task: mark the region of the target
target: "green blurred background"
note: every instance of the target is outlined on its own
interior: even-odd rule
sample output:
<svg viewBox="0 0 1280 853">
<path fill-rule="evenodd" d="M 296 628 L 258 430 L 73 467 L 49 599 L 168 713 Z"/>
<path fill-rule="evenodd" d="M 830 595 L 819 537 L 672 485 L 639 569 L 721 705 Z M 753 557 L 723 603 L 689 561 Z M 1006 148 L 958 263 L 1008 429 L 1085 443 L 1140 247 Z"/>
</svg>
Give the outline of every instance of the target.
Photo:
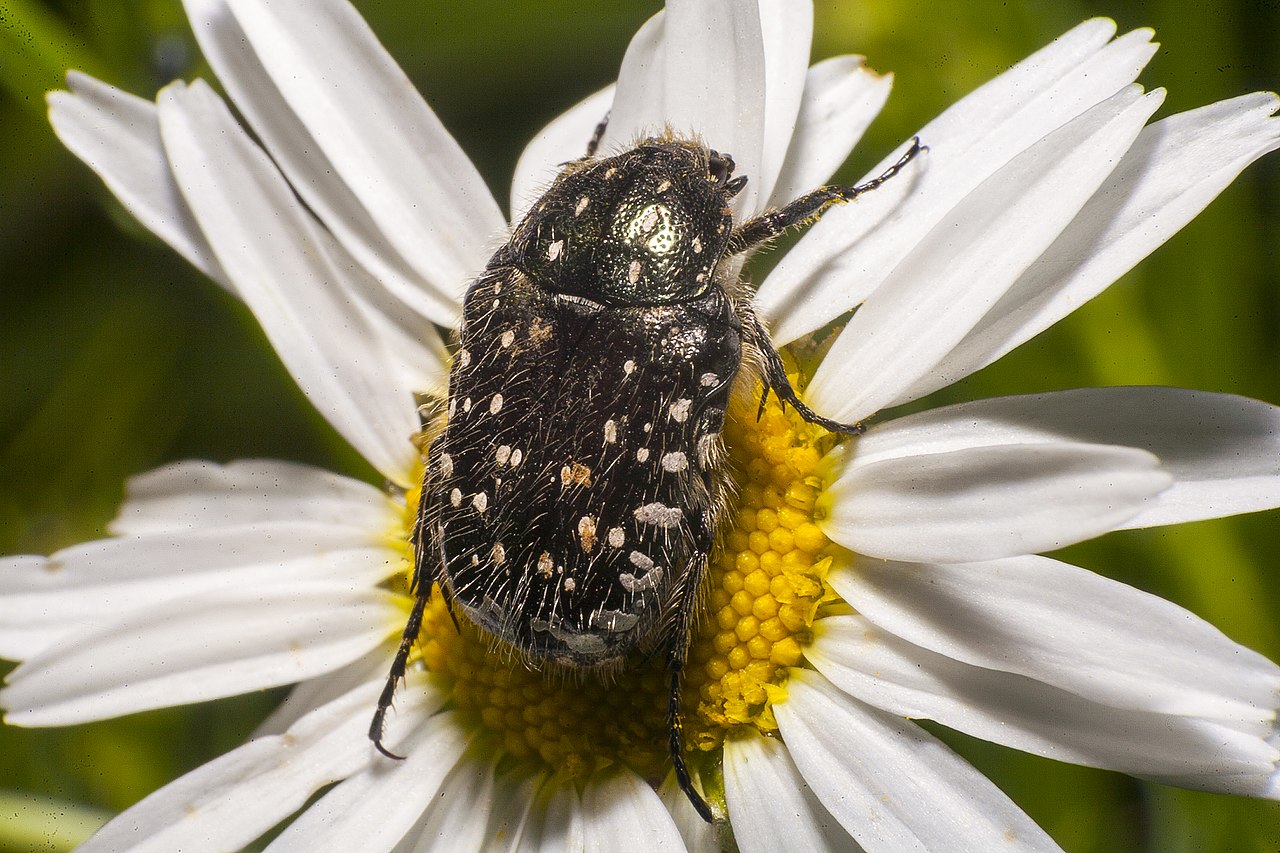
<svg viewBox="0 0 1280 853">
<path fill-rule="evenodd" d="M 373 480 L 373 473 L 304 402 L 246 311 L 134 223 L 90 172 L 58 145 L 46 122 L 43 96 L 73 66 L 146 96 L 174 77 L 211 76 L 194 46 L 178 0 L 0 1 L 0 553 L 46 552 L 101 534 L 130 475 L 175 459 L 267 456 L 305 461 Z M 941 401 L 1087 385 L 1164 383 L 1280 401 L 1280 154 L 1254 167 L 1181 234 L 1103 296 L 987 371 L 938 396 Z M 1171 90 L 1163 115 L 1250 91 L 1280 88 L 1280 5 L 1274 0 L 1105 0 L 973 0 L 944 4 L 916 0 L 818 1 L 814 58 L 858 51 L 878 70 L 896 72 L 895 96 L 841 175 L 852 180 L 946 105 L 1087 16 L 1110 15 L 1122 29 L 1154 25 L 1164 46 L 1141 80 Z M 613 79 L 631 33 L 660 6 L 657 2 L 369 0 L 356 3 L 505 203 L 511 170 L 525 141 L 559 111 Z M 264 694 L 63 730 L 0 730 L 0 850 L 67 850 L 103 818 L 242 741 L 280 697 Z M 947 739 L 992 777 L 1069 851 L 1280 851 L 1280 805 L 1177 790 L 1038 759 L 950 735 Z M 1275 623 L 1280 512 L 1118 535 L 1071 549 L 1066 558 L 1172 599 L 1209 619 L 1237 640 L 1280 660 L 1280 628 Z"/>
</svg>

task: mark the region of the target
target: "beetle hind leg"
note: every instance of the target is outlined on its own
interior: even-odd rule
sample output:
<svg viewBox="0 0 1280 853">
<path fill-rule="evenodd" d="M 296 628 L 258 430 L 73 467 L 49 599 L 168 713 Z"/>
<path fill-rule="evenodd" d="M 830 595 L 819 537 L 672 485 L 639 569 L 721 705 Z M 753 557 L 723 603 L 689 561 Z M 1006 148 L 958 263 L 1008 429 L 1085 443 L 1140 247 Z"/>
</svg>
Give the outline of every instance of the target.
<svg viewBox="0 0 1280 853">
<path fill-rule="evenodd" d="M 798 396 L 787 377 L 785 365 L 757 316 L 752 316 L 750 322 L 755 340 L 755 346 L 764 361 L 763 370 L 764 387 L 757 413 L 757 420 L 762 416 L 771 390 L 783 405 L 790 405 L 806 420 L 832 432 L 850 436 L 862 434 L 866 428 L 862 423 L 847 424 L 821 416 L 808 407 Z"/>
</svg>

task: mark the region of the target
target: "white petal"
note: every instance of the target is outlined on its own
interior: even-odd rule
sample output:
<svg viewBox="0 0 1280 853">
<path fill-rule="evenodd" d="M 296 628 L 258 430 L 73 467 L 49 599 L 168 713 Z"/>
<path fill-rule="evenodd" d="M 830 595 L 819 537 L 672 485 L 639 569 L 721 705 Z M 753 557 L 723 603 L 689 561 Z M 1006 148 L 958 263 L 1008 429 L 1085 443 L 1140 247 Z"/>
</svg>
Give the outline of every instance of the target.
<svg viewBox="0 0 1280 853">
<path fill-rule="evenodd" d="M 380 687 L 384 684 L 396 647 L 390 637 L 386 642 L 341 668 L 298 683 L 290 690 L 288 695 L 254 731 L 254 737 L 282 734 L 313 709 L 324 706 L 362 684 L 376 684 Z M 410 669 L 410 690 L 419 687 L 422 678 L 420 669 Z M 393 716 L 398 706 L 392 706 Z"/>
<path fill-rule="evenodd" d="M 72 69 L 66 77 L 71 92 L 51 92 L 48 96 L 50 122 L 59 138 L 68 149 L 93 169 L 122 204 L 144 225 L 212 279 L 225 287 L 232 288 L 176 185 L 161 142 L 155 105 Z"/>
<path fill-rule="evenodd" d="M 406 757 L 403 761 L 377 761 L 341 782 L 312 805 L 265 849 L 269 851 L 325 851 L 374 853 L 391 850 L 404 837 L 436 795 L 445 779 L 456 765 L 466 746 L 465 733 L 451 713 L 442 713 L 421 721 L 396 748 Z"/>
<path fill-rule="evenodd" d="M 931 147 L 926 168 L 913 168 L 855 204 L 830 210 L 795 246 L 761 286 L 759 300 L 766 316 L 775 323 L 772 335 L 780 345 L 820 327 L 855 306 L 877 288 L 911 250 L 951 209 L 977 186 L 1039 140 L 1109 97 L 1134 80 L 1154 51 L 1148 30 L 1135 31 L 1108 44 L 1116 26 L 1111 20 L 1095 19 L 1080 25 L 1045 48 L 962 99 L 921 130 L 918 136 Z M 866 176 L 877 176 L 903 153 L 900 146 Z"/>
<path fill-rule="evenodd" d="M 436 292 L 459 303 L 466 282 L 484 266 L 490 241 L 504 230 L 504 218 L 477 171 L 357 13 L 345 0 L 317 0 L 304 5 L 253 0 L 229 0 L 228 4 L 275 85 L 347 185 L 360 200 L 384 236 Z"/>
<path fill-rule="evenodd" d="M 893 79 L 892 74 L 880 75 L 865 67 L 863 56 L 838 56 L 819 62 L 809 69 L 795 131 L 776 185 L 769 200 L 769 206 L 782 206 L 825 183 L 848 156 L 888 98 Z"/>
<path fill-rule="evenodd" d="M 912 719 L 928 718 L 978 738 L 1057 760 L 1113 770 L 1170 784 L 1248 796 L 1277 796 L 1272 781 L 1280 753 L 1263 738 L 1210 719 L 1106 706 L 1028 677 L 967 664 L 911 644 L 855 615 L 822 619 L 815 626 L 815 640 L 806 650 L 806 658 L 838 687 L 863 702 Z"/>
<path fill-rule="evenodd" d="M 1198 215 L 1250 163 L 1280 146 L 1280 121 L 1272 117 L 1279 103 L 1273 93 L 1255 93 L 1172 116 L 1145 128 L 1101 190 L 1088 202 L 1068 228 L 1026 272 L 955 349 L 900 399 L 914 399 L 957 381 L 992 362 L 1093 298 Z"/>
<path fill-rule="evenodd" d="M 273 81 L 224 0 L 185 0 L 184 5 L 201 49 L 237 107 L 303 199 L 350 252 L 379 282 L 410 306 L 416 315 L 449 326 L 457 316 L 457 281 L 442 290 L 437 283 L 426 280 L 390 244 L 377 223 Z"/>
<path fill-rule="evenodd" d="M 797 669 L 788 684 L 788 700 L 773 706 L 780 730 L 797 767 L 824 806 L 868 852 L 920 850 L 972 851 L 1059 850 L 1052 840 L 987 779 L 927 733 L 904 719 L 866 706 L 838 692 L 821 675 Z"/>
<path fill-rule="evenodd" d="M 483 850 L 489 814 L 494 806 L 494 768 L 481 762 L 462 760 L 457 763 L 438 791 L 419 824 L 410 831 L 396 848 L 396 853 L 464 853 Z"/>
<path fill-rule="evenodd" d="M 829 851 L 846 851 L 857 847 L 851 838 L 818 800 L 788 754 L 787 748 L 776 738 L 748 735 L 726 740 L 723 756 L 725 795 L 739 848 L 745 853 L 769 853 L 780 850 Z"/>
<path fill-rule="evenodd" d="M 668 127 L 679 135 L 699 135 L 709 147 L 734 155 L 739 174 L 757 175 L 761 172 L 765 115 L 764 51 L 757 0 L 672 0 L 663 13 L 647 22 L 634 38 L 624 58 L 605 144 L 629 146 L 637 137 L 653 135 Z M 756 211 L 761 200 L 750 182 L 735 200 L 735 208 L 745 215 Z"/>
<path fill-rule="evenodd" d="M 1162 469 L 1173 475 L 1174 483 L 1134 517 L 1120 523 L 1120 527 L 1143 527 L 1205 519 L 1280 506 L 1280 407 L 1242 397 L 1174 388 L 1137 386 L 1083 389 L 982 400 L 918 413 L 874 428 L 859 443 L 855 454 L 859 464 L 908 455 L 943 452 L 980 445 L 1074 441 L 1137 447 L 1158 456 Z"/>
<path fill-rule="evenodd" d="M 1158 467 L 1156 458 L 1142 450 L 1062 441 L 1042 444 L 1000 443 L 939 452 L 924 451 L 904 456 L 864 460 L 856 443 L 852 460 L 819 500 L 819 509 L 827 513 L 822 529 L 833 541 L 860 553 L 888 559 L 959 562 L 1023 554 L 1058 548 L 1108 532 L 1137 514 L 1147 502 L 1172 482 Z M 838 450 L 827 458 L 838 461 L 844 452 Z"/>
<path fill-rule="evenodd" d="M 314 792 L 363 768 L 373 756 L 366 734 L 370 712 L 381 684 L 370 683 L 301 718 L 286 734 L 256 739 L 166 785 L 110 822 L 79 849 L 85 853 L 168 853 L 181 849 L 232 850 L 245 846 L 302 806 Z"/>
<path fill-rule="evenodd" d="M 32 657 L 57 642 L 105 629 L 129 613 L 180 599 L 198 598 L 214 591 L 271 586 L 338 582 L 348 589 L 371 588 L 387 576 L 404 568 L 405 558 L 377 540 L 377 533 L 305 523 L 275 523 L 101 540 L 70 547 L 45 558 L 0 561 L 0 654 L 17 660 Z"/>
<path fill-rule="evenodd" d="M 260 587 L 212 591 L 195 600 L 176 601 L 125 614 L 106 627 L 56 644 L 24 662 L 8 676 L 9 685 L 0 694 L 0 703 L 9 709 L 8 723 L 27 726 L 65 725 L 201 701 L 292 683 L 340 668 L 380 645 L 402 616 L 398 596 L 375 590 L 353 590 L 338 584 L 309 584 L 301 587 Z"/>
<path fill-rule="evenodd" d="M 582 810 L 591 817 L 591 825 L 585 839 L 584 850 L 590 853 L 620 853 L 624 851 L 683 851 L 685 846 L 670 815 L 655 791 L 637 775 L 625 768 L 613 772 L 599 773 L 589 779 L 582 794 Z"/>
<path fill-rule="evenodd" d="M 535 851 L 563 851 L 567 853 L 576 853 L 585 849 L 588 827 L 575 781 L 553 781 L 540 793 L 543 805 L 539 830 L 536 843 L 521 844 L 524 848 Z M 526 833 L 524 841 L 532 842 L 531 833 Z"/>
<path fill-rule="evenodd" d="M 750 181 L 756 184 L 755 191 L 762 209 L 764 200 L 771 198 L 779 175 L 788 156 L 792 138 L 799 126 L 798 117 L 805 94 L 807 72 L 813 32 L 813 0 L 759 0 L 759 11 L 763 46 L 765 107 L 761 161 L 757 171 L 748 175 Z"/>
<path fill-rule="evenodd" d="M 1143 97 L 1137 87 L 1129 87 L 1035 144 L 966 196 L 929 232 L 866 302 L 841 332 L 813 377 L 806 396 L 812 407 L 837 420 L 855 422 L 901 400 L 902 392 L 936 365 L 980 320 L 1069 223 L 1106 178 L 1163 99 L 1162 91 Z"/>
<path fill-rule="evenodd" d="M 708 823 L 696 812 L 685 793 L 681 790 L 673 772 L 669 772 L 658 790 L 659 795 L 676 824 L 687 850 L 692 851 L 719 851 L 722 845 L 714 823 Z M 695 785 L 702 789 L 696 770 L 691 767 Z"/>
<path fill-rule="evenodd" d="M 400 365 L 376 335 L 377 330 L 353 303 L 342 268 L 323 250 L 321 231 L 296 199 L 266 155 L 249 140 L 214 93 L 199 80 L 188 89 L 176 83 L 161 91 L 159 103 L 162 135 L 178 182 L 221 262 L 299 385 L 337 430 L 389 479 L 407 485 L 417 452 L 408 439 L 418 428 L 412 394 Z"/>
<path fill-rule="evenodd" d="M 529 844 L 536 844 L 536 829 L 537 819 L 534 814 L 538 792 L 546 782 L 545 776 L 530 777 L 522 773 L 511 773 L 497 779 L 493 811 L 484 850 L 497 852 L 502 850 L 519 851 Z"/>
<path fill-rule="evenodd" d="M 1242 727 L 1261 737 L 1271 730 L 1280 693 L 1280 669 L 1263 657 L 1231 641 L 1213 626 L 1166 600 L 1087 571 L 1045 557 L 1025 556 L 982 563 L 919 565 L 859 559 L 832 573 L 832 585 L 868 619 L 914 644 L 973 665 L 1021 674 L 1099 702 L 1122 708 L 1210 718 Z"/>
<path fill-rule="evenodd" d="M 615 87 L 611 85 L 587 97 L 556 118 L 534 137 L 524 149 L 517 163 L 512 183 L 510 199 L 511 220 L 513 224 L 519 223 L 529 208 L 549 187 L 565 163 L 582 157 L 600 121 L 608 115 L 614 98 Z M 600 154 L 612 153 L 601 150 Z"/>
<path fill-rule="evenodd" d="M 366 483 L 303 464 L 276 460 L 240 460 L 224 464 L 198 460 L 176 462 L 129 479 L 124 503 L 109 528 L 114 534 L 131 535 L 290 521 L 349 527 L 371 532 L 392 530 L 395 525 L 403 525 L 400 509 L 383 492 Z"/>
</svg>

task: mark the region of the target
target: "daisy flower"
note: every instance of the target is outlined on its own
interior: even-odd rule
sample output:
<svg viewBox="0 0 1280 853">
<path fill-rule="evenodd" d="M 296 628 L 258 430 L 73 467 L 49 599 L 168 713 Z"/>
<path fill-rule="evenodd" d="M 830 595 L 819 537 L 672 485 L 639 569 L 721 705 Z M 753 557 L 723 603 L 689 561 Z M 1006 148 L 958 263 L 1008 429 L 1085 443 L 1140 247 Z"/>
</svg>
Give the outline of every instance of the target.
<svg viewBox="0 0 1280 853">
<path fill-rule="evenodd" d="M 240 849 L 283 825 L 268 850 L 677 849 L 1054 850 L 1055 842 L 996 787 L 915 720 L 1050 758 L 1204 790 L 1278 799 L 1280 668 L 1174 604 L 1041 554 L 1112 531 L 1226 516 L 1280 505 L 1280 409 L 1250 399 L 1160 387 L 1098 388 L 981 400 L 874 420 L 861 438 L 842 440 L 775 404 L 731 410 L 724 435 L 739 485 L 709 571 L 683 689 L 686 758 L 723 821 L 704 825 L 675 785 L 666 758 L 662 668 L 641 666 L 611 684 L 547 679 L 491 653 L 487 641 L 433 600 L 385 736 L 403 762 L 379 756 L 366 733 L 409 604 L 410 531 L 420 494 L 419 407 L 442 397 L 462 290 L 607 112 L 604 153 L 665 127 L 731 153 L 749 182 L 736 201 L 739 219 L 788 201 L 829 179 L 887 99 L 890 81 L 845 55 L 807 67 L 813 19 L 808 0 L 674 0 L 631 40 L 616 83 L 572 108 L 530 142 L 516 168 L 507 218 L 459 147 L 346 0 L 186 0 L 193 31 L 244 125 L 206 82 L 172 82 L 150 103 L 76 72 L 49 101 L 54 130 L 142 223 L 248 306 L 309 400 L 386 480 L 379 486 L 283 461 L 181 462 L 134 478 L 108 538 L 42 556 L 7 557 L 0 571 L 0 654 L 20 662 L 0 696 L 10 725 L 64 726 L 287 685 L 295 688 L 250 741 L 167 785 L 111 821 L 83 850 Z M 1187 223 L 1255 159 L 1280 146 L 1276 95 L 1255 93 L 1149 123 L 1164 97 L 1132 83 L 1155 50 L 1145 29 L 1116 37 L 1113 22 L 1091 19 L 972 93 L 918 131 L 929 149 L 883 187 L 823 216 L 758 283 L 756 302 L 809 405 L 827 417 L 853 423 L 917 400 L 983 368 L 1091 299 Z"/>
</svg>

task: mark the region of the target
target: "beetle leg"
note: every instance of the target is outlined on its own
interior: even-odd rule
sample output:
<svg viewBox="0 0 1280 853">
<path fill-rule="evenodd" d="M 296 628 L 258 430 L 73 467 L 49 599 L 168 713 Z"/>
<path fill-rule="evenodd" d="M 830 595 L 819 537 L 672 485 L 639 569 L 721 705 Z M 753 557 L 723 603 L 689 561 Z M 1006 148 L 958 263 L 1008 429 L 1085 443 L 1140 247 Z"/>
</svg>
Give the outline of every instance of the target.
<svg viewBox="0 0 1280 853">
<path fill-rule="evenodd" d="M 733 230 L 725 250 L 726 256 L 735 255 L 759 245 L 780 235 L 790 228 L 816 219 L 828 208 L 834 205 L 851 201 L 863 193 L 876 189 L 899 173 L 910 161 L 927 148 L 921 144 L 917 136 L 899 160 L 880 175 L 862 184 L 854 186 L 833 185 L 821 187 L 793 201 L 781 208 L 765 212 L 748 220 Z"/>
</svg>

